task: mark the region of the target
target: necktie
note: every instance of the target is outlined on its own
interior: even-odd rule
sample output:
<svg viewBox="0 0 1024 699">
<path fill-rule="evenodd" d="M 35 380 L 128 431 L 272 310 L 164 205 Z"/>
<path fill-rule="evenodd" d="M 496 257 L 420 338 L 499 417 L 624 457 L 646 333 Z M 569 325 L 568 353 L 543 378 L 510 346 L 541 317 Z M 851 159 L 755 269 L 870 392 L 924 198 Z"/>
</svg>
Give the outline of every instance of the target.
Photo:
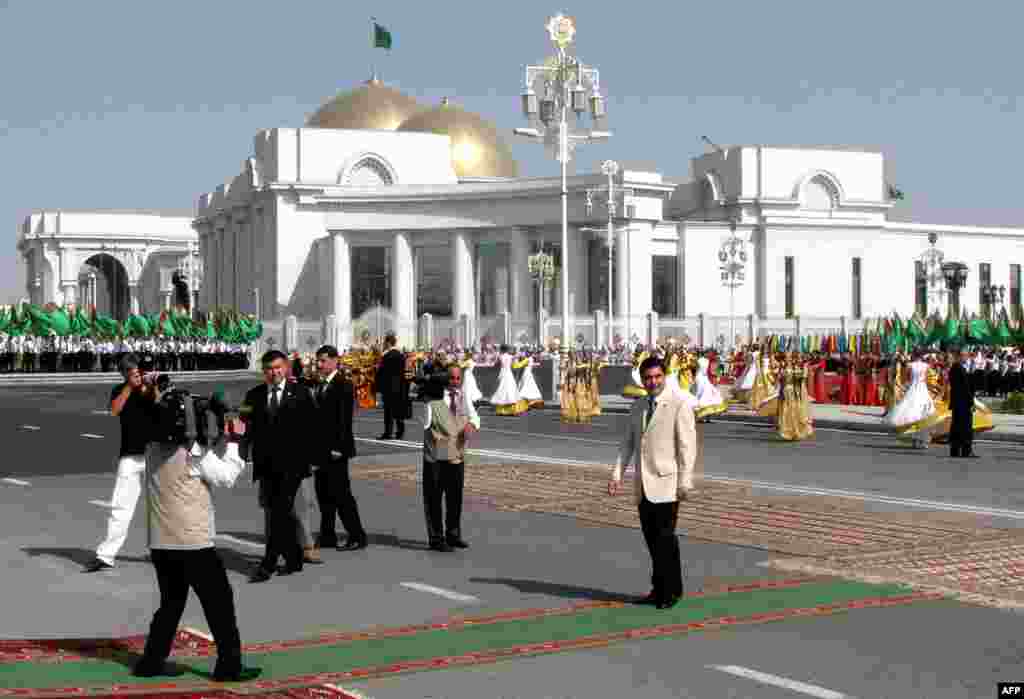
<svg viewBox="0 0 1024 699">
<path fill-rule="evenodd" d="M 321 399 L 326 389 L 327 382 L 321 382 L 317 388 L 317 400 Z"/>
<path fill-rule="evenodd" d="M 450 393 L 450 409 L 453 416 L 457 416 L 457 405 L 456 401 L 457 397 L 457 391 L 453 390 Z"/>
<path fill-rule="evenodd" d="M 643 427 L 645 432 L 651 421 L 655 407 L 655 399 L 653 396 L 648 398 L 648 407 L 646 413 Z"/>
<path fill-rule="evenodd" d="M 272 392 L 270 409 L 270 413 L 272 417 L 276 417 L 280 405 L 279 396 L 280 390 L 280 386 L 276 385 L 272 387 Z"/>
</svg>

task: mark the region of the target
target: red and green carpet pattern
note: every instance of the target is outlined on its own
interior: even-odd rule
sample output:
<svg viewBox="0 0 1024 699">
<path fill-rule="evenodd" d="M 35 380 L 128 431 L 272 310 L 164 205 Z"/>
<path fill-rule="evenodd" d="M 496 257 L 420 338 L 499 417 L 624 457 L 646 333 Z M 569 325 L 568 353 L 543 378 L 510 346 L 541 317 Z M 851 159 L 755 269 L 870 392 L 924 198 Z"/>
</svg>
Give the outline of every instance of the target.
<svg viewBox="0 0 1024 699">
<path fill-rule="evenodd" d="M 619 642 L 680 635 L 726 627 L 940 599 L 940 594 L 914 592 L 905 586 L 818 579 L 803 579 L 760 583 L 687 596 L 671 611 L 617 602 L 597 602 L 550 610 L 527 610 L 474 619 L 454 619 L 445 624 L 430 624 L 245 646 L 247 662 L 263 668 L 261 679 L 235 687 L 236 692 L 264 694 L 294 687 L 313 688 L 383 675 L 495 662 L 518 657 L 600 647 Z M 188 672 L 180 678 L 145 680 L 131 677 L 131 666 L 138 657 L 137 644 L 110 642 L 99 647 L 67 641 L 60 648 L 75 647 L 78 654 L 0 663 L 0 697 L 106 696 L 181 695 L 223 693 L 226 687 L 209 681 L 211 649 L 180 635 L 172 661 Z"/>
</svg>

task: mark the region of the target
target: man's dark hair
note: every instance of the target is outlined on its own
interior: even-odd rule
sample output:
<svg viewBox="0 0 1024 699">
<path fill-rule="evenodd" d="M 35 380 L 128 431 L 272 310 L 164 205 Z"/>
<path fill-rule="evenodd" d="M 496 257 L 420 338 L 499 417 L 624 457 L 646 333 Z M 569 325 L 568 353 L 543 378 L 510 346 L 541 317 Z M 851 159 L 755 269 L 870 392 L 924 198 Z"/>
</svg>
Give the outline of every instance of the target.
<svg viewBox="0 0 1024 699">
<path fill-rule="evenodd" d="M 641 378 L 646 371 L 653 368 L 659 368 L 664 373 L 666 373 L 666 367 L 664 361 L 660 357 L 654 356 L 649 356 L 640 364 L 639 371 Z"/>
<path fill-rule="evenodd" d="M 397 338 L 394 332 L 388 332 L 384 337 L 384 341 L 385 345 L 389 346 L 389 347 L 397 345 Z"/>
<path fill-rule="evenodd" d="M 140 368 L 140 361 L 138 355 L 134 353 L 129 353 L 122 358 L 120 362 L 120 370 L 122 374 L 125 374 L 132 370 Z"/>
<path fill-rule="evenodd" d="M 282 359 L 287 361 L 287 356 L 279 350 L 269 350 L 263 354 L 261 358 L 261 364 L 264 366 L 268 366 L 278 359 Z"/>
<path fill-rule="evenodd" d="M 323 345 L 317 350 L 316 355 L 317 357 L 324 356 L 331 358 L 338 358 L 339 354 L 338 350 L 335 346 L 331 345 Z"/>
</svg>

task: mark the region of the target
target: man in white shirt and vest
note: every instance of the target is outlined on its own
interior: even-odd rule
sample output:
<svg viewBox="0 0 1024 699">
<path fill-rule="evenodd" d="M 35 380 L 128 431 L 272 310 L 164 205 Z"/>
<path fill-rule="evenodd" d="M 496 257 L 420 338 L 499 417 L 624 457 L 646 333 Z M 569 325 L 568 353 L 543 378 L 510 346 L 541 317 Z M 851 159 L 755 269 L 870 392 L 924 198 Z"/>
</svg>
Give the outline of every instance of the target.
<svg viewBox="0 0 1024 699">
<path fill-rule="evenodd" d="M 423 462 L 423 491 L 429 548 L 441 552 L 450 552 L 457 548 L 469 548 L 461 534 L 461 520 L 465 472 L 464 460 L 467 437 L 480 428 L 480 418 L 475 408 L 462 391 L 461 369 L 453 364 L 446 372 L 435 372 L 426 384 L 425 393 L 427 399 L 424 415 Z M 445 509 L 442 528 L 442 499 Z"/>
<path fill-rule="evenodd" d="M 652 559 L 652 592 L 640 602 L 655 605 L 660 609 L 670 609 L 677 604 L 683 593 L 683 585 L 679 544 L 676 532 L 679 503 L 693 487 L 693 475 L 697 453 L 697 440 L 694 412 L 679 393 L 664 389 L 666 372 L 663 359 L 648 356 L 640 365 L 640 375 L 649 397 L 634 402 L 626 432 L 608 486 L 609 496 L 618 495 L 624 469 L 634 469 L 634 488 L 643 534 Z"/>
</svg>

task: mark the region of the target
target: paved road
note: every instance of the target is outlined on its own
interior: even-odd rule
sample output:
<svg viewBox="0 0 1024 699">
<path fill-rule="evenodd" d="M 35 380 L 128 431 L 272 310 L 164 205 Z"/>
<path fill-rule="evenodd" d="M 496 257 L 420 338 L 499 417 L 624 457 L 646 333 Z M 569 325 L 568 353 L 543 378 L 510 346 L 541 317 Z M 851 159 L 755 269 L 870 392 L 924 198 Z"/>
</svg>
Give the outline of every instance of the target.
<svg viewBox="0 0 1024 699">
<path fill-rule="evenodd" d="M 1024 678 L 1016 614 L 941 602 L 783 622 L 500 663 L 471 669 L 442 671 L 361 683 L 362 690 L 375 697 L 596 697 L 991 696 L 995 681 Z M 262 525 L 250 483 L 217 493 L 217 525 L 239 608 L 241 631 L 246 642 L 309 636 L 329 630 L 393 626 L 510 609 L 559 606 L 589 599 L 617 599 L 645 592 L 648 561 L 637 530 L 586 525 L 566 517 L 494 511 L 485 501 L 469 500 L 464 525 L 472 549 L 444 557 L 425 550 L 421 504 L 417 496 L 388 483 L 357 481 L 355 490 L 374 546 L 356 554 L 325 552 L 326 565 L 258 586 L 243 581 L 261 551 Z M 102 501 L 109 498 L 119 424 L 103 412 L 109 389 L 28 387 L 0 391 L 0 433 L 6 446 L 0 486 L 0 561 L 6 594 L 0 600 L 0 637 L 80 637 L 144 633 L 157 598 L 151 568 L 144 562 L 145 540 L 138 514 L 116 570 L 99 575 L 80 575 L 79 565 L 89 559 L 103 525 Z M 1022 452 L 1009 446 L 987 447 L 983 459 L 966 462 L 908 451 L 890 437 L 822 431 L 812 443 L 779 445 L 763 427 L 720 423 L 706 428 L 706 469 L 709 474 L 779 484 L 807 485 L 1024 510 L 1016 466 Z M 490 461 L 545 460 L 605 463 L 612 459 L 624 416 L 604 416 L 589 426 L 562 425 L 551 412 L 499 419 L 485 413 L 478 458 Z M 774 575 L 760 564 L 771 556 L 757 549 L 684 541 L 688 589 Z M 380 430 L 380 414 L 374 411 L 358 415 L 360 463 L 415 463 L 416 450 L 373 440 Z M 186 612 L 186 624 L 205 630 L 202 612 L 193 598 Z M 427 585 L 455 594 L 446 596 L 407 584 Z M 244 386 L 231 385 L 228 397 L 238 398 Z"/>
</svg>

